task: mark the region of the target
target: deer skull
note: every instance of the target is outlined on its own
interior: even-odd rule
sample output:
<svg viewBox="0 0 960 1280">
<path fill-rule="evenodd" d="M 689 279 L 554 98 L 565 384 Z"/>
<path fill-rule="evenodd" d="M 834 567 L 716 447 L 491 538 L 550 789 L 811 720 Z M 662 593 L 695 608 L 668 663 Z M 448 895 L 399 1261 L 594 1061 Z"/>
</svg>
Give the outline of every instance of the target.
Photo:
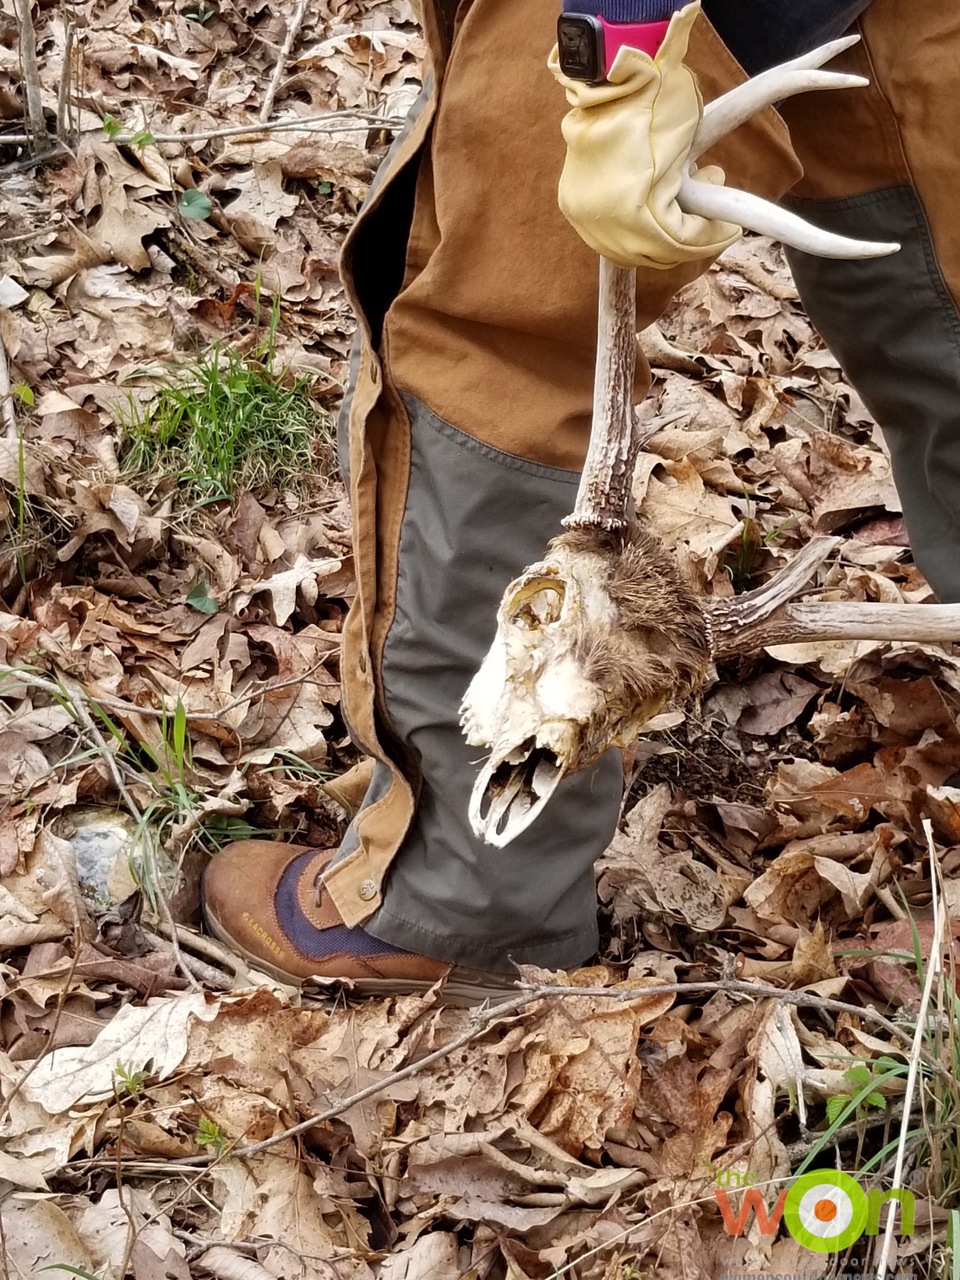
<svg viewBox="0 0 960 1280">
<path fill-rule="evenodd" d="M 625 531 L 574 530 L 554 540 L 546 557 L 508 585 L 499 610 L 496 638 L 462 703 L 462 724 L 469 744 L 492 748 L 471 795 L 470 818 L 474 831 L 496 847 L 506 845 L 536 820 L 564 776 L 591 763 L 611 746 L 627 745 L 669 700 L 687 693 L 707 671 L 708 651 L 705 617 L 667 555 L 655 539 L 635 526 Z"/>
</svg>

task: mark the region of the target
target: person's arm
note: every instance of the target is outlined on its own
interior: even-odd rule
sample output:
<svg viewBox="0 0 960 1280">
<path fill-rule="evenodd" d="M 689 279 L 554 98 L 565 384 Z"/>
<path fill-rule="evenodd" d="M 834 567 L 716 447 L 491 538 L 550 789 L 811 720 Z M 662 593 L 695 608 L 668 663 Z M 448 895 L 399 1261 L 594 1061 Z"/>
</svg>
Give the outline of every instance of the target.
<svg viewBox="0 0 960 1280">
<path fill-rule="evenodd" d="M 748 73 L 755 75 L 842 36 L 869 6 L 872 0 L 703 0 L 703 10 L 727 46 Z"/>
</svg>

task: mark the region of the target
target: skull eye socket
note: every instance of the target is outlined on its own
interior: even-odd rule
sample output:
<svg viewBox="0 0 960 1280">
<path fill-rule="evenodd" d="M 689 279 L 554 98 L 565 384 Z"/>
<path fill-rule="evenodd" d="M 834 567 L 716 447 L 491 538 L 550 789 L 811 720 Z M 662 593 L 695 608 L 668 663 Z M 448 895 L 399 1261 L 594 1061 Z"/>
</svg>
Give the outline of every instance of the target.
<svg viewBox="0 0 960 1280">
<path fill-rule="evenodd" d="M 509 609 L 508 618 L 511 623 L 523 629 L 538 630 L 560 620 L 565 597 L 565 589 L 562 583 L 541 582 L 528 587 L 514 598 Z"/>
</svg>

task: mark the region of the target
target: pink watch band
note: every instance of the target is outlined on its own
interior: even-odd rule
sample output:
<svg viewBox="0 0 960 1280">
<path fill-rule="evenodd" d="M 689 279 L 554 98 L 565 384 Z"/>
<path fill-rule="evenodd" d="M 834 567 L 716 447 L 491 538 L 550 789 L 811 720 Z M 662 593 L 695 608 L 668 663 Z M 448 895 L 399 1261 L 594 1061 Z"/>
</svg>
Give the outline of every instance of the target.
<svg viewBox="0 0 960 1280">
<path fill-rule="evenodd" d="M 621 47 L 635 48 L 654 58 L 662 45 L 669 27 L 669 21 L 624 24 L 618 23 L 609 23 L 600 16 L 599 20 L 604 31 L 604 45 L 605 67 L 608 74 Z"/>
</svg>

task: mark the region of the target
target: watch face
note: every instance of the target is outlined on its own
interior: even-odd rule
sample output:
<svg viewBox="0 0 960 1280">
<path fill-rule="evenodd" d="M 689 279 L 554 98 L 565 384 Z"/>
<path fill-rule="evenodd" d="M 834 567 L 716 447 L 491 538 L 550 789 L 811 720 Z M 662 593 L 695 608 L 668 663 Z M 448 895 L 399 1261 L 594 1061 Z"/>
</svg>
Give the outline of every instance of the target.
<svg viewBox="0 0 960 1280">
<path fill-rule="evenodd" d="M 604 74 L 602 63 L 603 35 L 601 24 L 594 16 L 579 14 L 562 14 L 558 21 L 558 43 L 560 67 L 564 74 L 572 79 L 594 82 L 602 81 Z"/>
</svg>

